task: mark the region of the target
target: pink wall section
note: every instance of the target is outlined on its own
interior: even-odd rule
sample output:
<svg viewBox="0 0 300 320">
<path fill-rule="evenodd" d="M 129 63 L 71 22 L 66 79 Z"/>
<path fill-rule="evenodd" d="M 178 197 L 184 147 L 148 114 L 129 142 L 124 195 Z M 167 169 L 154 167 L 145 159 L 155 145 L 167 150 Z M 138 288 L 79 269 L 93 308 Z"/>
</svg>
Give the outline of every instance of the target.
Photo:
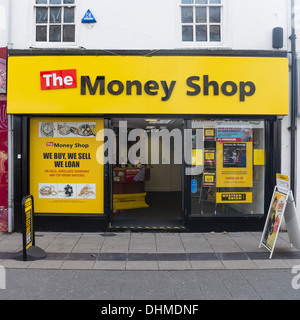
<svg viewBox="0 0 300 320">
<path fill-rule="evenodd" d="M 8 214 L 7 216 L 8 208 L 8 130 L 7 111 L 6 88 L 6 70 L 7 52 L 7 48 L 0 48 L 0 232 L 6 232 L 8 228 Z"/>
<path fill-rule="evenodd" d="M 0 97 L 0 231 L 7 231 L 7 225 L 8 191 L 8 139 L 7 132 L 8 134 L 7 128 L 8 126 L 6 108 L 6 100 L 2 100 Z"/>
</svg>

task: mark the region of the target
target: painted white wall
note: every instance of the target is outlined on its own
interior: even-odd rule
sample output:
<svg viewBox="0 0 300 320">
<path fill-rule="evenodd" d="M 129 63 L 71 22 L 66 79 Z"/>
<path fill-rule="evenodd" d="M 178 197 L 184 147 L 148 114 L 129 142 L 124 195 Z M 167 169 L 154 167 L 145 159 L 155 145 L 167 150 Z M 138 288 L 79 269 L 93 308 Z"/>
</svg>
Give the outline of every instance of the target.
<svg viewBox="0 0 300 320">
<path fill-rule="evenodd" d="M 43 44 L 34 42 L 35 25 L 34 16 L 34 0 L 8 0 L 12 2 L 13 10 L 12 29 L 13 49 L 21 49 L 51 47 L 82 47 L 88 49 L 102 49 L 106 50 L 115 49 L 151 49 L 210 48 L 206 43 L 185 43 L 181 42 L 180 6 L 181 0 L 116 0 L 112 1 L 108 0 L 97 1 L 93 0 L 76 0 L 76 44 L 61 44 L 55 43 Z M 223 0 L 224 38 L 217 48 L 236 49 L 272 50 L 272 28 L 277 27 L 283 27 L 285 37 L 283 50 L 287 49 L 287 37 L 289 33 L 288 27 L 287 0 Z M 97 24 L 89 25 L 82 24 L 81 19 L 89 8 L 97 20 Z"/>
<path fill-rule="evenodd" d="M 174 164 L 174 146 L 172 142 L 170 145 L 170 165 L 162 164 L 162 158 L 159 164 L 151 164 L 150 175 L 150 180 L 145 182 L 145 192 L 154 191 L 168 192 L 177 191 L 181 191 L 181 175 L 182 165 L 178 164 Z M 151 160 L 151 147 L 154 142 L 149 135 L 148 140 L 148 156 Z M 159 140 L 159 145 L 156 145 L 156 150 L 167 150 L 168 146 L 163 145 L 162 139 Z"/>
<path fill-rule="evenodd" d="M 290 30 L 288 30 L 288 25 L 289 15 L 287 14 L 289 1 L 283 0 L 276 1 L 272 0 L 266 0 L 260 1 L 254 0 L 231 0 L 232 36 L 232 49 L 247 49 L 251 48 L 261 50 L 272 49 L 272 31 L 274 27 L 282 27 L 284 31 L 284 36 L 283 49 L 287 50 L 287 40 Z"/>
<path fill-rule="evenodd" d="M 142 0 L 132 0 L 126 1 L 118 0 L 114 2 L 107 0 L 102 1 L 98 4 L 94 1 L 88 0 L 78 8 L 80 21 L 87 9 L 91 10 L 97 20 L 93 28 L 80 23 L 78 27 L 79 39 L 80 45 L 86 48 L 96 49 L 100 48 L 109 49 L 147 49 L 174 48 L 175 38 L 176 16 L 175 11 L 174 0 L 154 0 L 148 1 Z"/>
<path fill-rule="evenodd" d="M 295 5 L 294 10 L 295 17 L 293 23 L 294 21 L 294 25 L 297 38 L 296 43 L 296 47 L 297 53 L 300 53 L 300 0 L 294 0 Z"/>
<path fill-rule="evenodd" d="M 0 0 L 0 47 L 5 47 L 7 46 L 8 38 L 8 10 L 9 0 Z"/>
</svg>

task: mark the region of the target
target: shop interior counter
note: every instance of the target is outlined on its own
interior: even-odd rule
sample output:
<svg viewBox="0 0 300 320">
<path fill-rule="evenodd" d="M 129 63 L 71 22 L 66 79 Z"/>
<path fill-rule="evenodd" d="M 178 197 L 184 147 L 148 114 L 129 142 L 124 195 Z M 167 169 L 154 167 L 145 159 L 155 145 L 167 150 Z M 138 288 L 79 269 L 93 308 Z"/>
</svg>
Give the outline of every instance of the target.
<svg viewBox="0 0 300 320">
<path fill-rule="evenodd" d="M 150 167 L 132 168 L 125 168 L 115 167 L 113 170 L 113 193 L 116 194 L 142 193 L 145 192 L 145 181 L 150 180 Z"/>
</svg>

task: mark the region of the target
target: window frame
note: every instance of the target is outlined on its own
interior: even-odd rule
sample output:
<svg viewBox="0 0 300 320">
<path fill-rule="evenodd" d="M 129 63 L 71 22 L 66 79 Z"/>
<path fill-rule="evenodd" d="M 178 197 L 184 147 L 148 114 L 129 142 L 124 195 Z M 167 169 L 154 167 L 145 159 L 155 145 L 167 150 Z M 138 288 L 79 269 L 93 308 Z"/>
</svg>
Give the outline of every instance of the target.
<svg viewBox="0 0 300 320">
<path fill-rule="evenodd" d="M 213 4 L 209 3 L 205 4 L 196 4 L 194 0 L 192 4 L 183 4 L 182 0 L 178 0 L 178 21 L 180 21 L 177 28 L 177 37 L 180 47 L 229 47 L 229 39 L 228 35 L 230 32 L 230 26 L 229 22 L 231 21 L 229 14 L 229 7 L 225 5 L 224 1 L 221 0 L 219 4 Z M 182 23 L 182 7 L 193 7 L 193 22 L 187 23 Z M 207 26 L 207 41 L 196 41 L 196 26 L 203 25 Z M 209 41 L 210 26 L 219 24 L 220 28 L 220 41 Z M 196 7 L 206 7 L 207 21 L 204 23 L 196 23 Z M 209 7 L 220 7 L 220 22 L 209 22 Z M 182 36 L 182 26 L 193 26 L 193 40 L 189 41 L 183 41 Z"/>
<path fill-rule="evenodd" d="M 50 0 L 47 0 L 47 4 L 36 4 L 36 0 L 32 0 L 34 1 L 33 19 L 34 25 L 34 33 L 33 31 L 34 40 L 33 38 L 35 44 L 41 46 L 45 45 L 50 46 L 48 45 L 63 46 L 72 46 L 76 45 L 76 34 L 77 36 L 76 27 L 76 0 L 74 0 L 74 4 L 64 4 L 62 0 L 60 4 L 50 4 Z M 36 23 L 37 11 L 38 8 L 47 8 L 48 12 L 47 23 Z M 60 35 L 60 41 L 50 41 L 50 26 L 61 26 Z M 61 22 L 50 22 L 50 8 L 61 8 Z M 47 41 L 37 41 L 37 26 L 47 26 Z M 74 41 L 64 41 L 64 26 L 74 26 Z M 64 12 L 65 8 L 74 8 L 74 22 L 64 22 Z"/>
</svg>

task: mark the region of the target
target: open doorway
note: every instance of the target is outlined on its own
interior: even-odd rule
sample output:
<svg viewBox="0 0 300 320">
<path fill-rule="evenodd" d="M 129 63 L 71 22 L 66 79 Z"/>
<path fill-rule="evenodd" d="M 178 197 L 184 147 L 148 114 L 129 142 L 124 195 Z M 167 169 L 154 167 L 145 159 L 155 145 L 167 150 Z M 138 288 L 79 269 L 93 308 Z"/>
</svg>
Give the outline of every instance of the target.
<svg viewBox="0 0 300 320">
<path fill-rule="evenodd" d="M 147 229 L 156 228 L 178 228 L 183 227 L 182 210 L 182 165 L 175 156 L 175 152 L 182 152 L 181 142 L 178 140 L 182 138 L 182 119 L 177 119 L 114 118 L 111 123 L 116 137 L 116 162 L 113 166 L 112 183 L 113 212 L 111 214 L 111 227 L 116 228 L 143 228 Z"/>
</svg>

